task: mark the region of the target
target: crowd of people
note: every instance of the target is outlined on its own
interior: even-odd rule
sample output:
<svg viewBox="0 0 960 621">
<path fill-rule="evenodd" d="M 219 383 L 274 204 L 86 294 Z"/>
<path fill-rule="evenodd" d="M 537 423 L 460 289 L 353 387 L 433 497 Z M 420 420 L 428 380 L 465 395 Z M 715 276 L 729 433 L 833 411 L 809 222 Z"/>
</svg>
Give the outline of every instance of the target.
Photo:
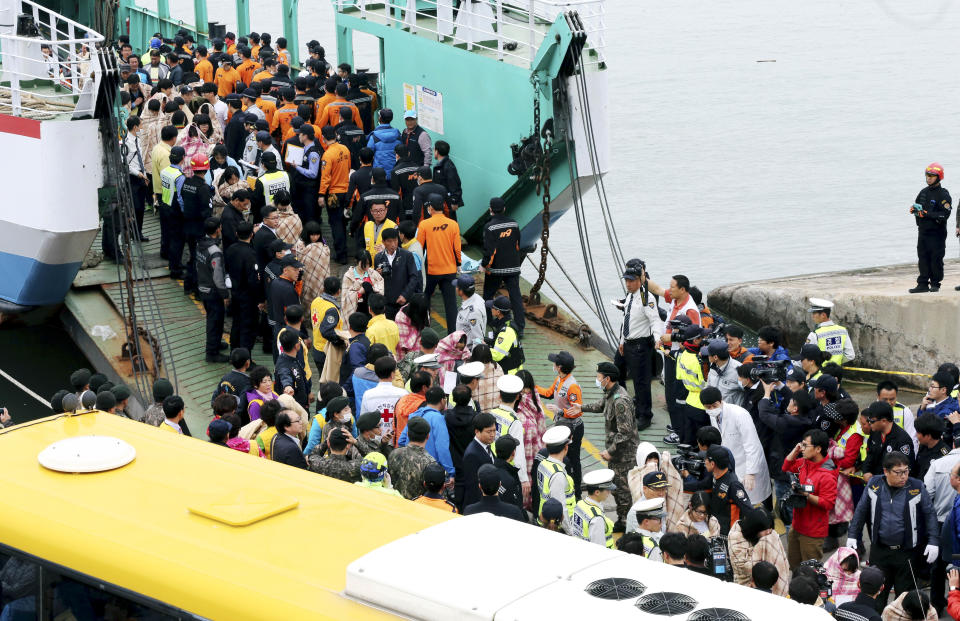
<svg viewBox="0 0 960 621">
<path fill-rule="evenodd" d="M 474 275 L 461 273 L 461 238 L 455 215 L 463 200 L 449 144 L 432 141 L 408 109 L 401 132 L 364 79 L 343 63 L 333 72 L 317 42 L 308 43 L 307 72 L 291 78 L 283 39 L 255 33 L 214 42 L 210 51 L 182 36 L 171 46 L 156 36 L 142 62 L 128 45 L 121 48 L 127 82 L 126 152 L 139 218 L 150 201 L 162 216 L 161 248 L 172 272 L 202 298 L 207 314 L 206 360 L 233 366 L 213 390 L 209 442 L 455 513 L 488 512 L 826 608 L 839 619 L 934 619 L 945 609 L 960 620 L 960 573 L 947 570 L 960 546 L 960 418 L 960 368 L 949 362 L 935 370 L 917 413 L 901 403 L 897 383 L 881 380 L 871 403 L 857 403 L 843 387 L 844 367 L 856 354 L 849 333 L 831 320 L 832 302 L 811 297 L 809 311 L 814 328 L 798 354 L 792 357 L 777 326 L 760 328 L 756 347 L 744 347 L 744 331 L 712 314 L 686 276 L 674 275 L 666 288 L 653 281 L 638 258 L 623 266 L 622 326 L 615 359 L 589 369 L 603 398 L 585 403 L 571 352 L 552 353 L 555 378 L 535 378 L 524 366 L 519 230 L 499 197 L 491 198 L 484 233 L 481 296 Z M 97 409 L 130 415 L 172 433 L 189 434 L 182 400 L 165 379 L 154 383 L 154 402 L 140 418 L 127 406 L 131 391 L 81 369 L 71 379 L 73 392 L 94 391 Z M 650 382 L 662 376 L 673 454 L 639 438 L 654 418 Z M 603 413 L 603 469 L 582 473 L 583 412 Z M 446 331 L 430 318 L 430 297 L 440 288 Z M 221 353 L 226 306 L 233 314 L 229 355 Z M 271 365 L 252 360 L 258 337 Z M 330 247 L 319 228 L 324 212 L 333 234 Z M 330 261 L 346 264 L 349 246 L 354 259 L 339 276 Z M 786 546 L 774 527 L 778 522 L 786 529 Z M 616 521 L 606 515 L 607 504 L 616 504 Z"/>
</svg>

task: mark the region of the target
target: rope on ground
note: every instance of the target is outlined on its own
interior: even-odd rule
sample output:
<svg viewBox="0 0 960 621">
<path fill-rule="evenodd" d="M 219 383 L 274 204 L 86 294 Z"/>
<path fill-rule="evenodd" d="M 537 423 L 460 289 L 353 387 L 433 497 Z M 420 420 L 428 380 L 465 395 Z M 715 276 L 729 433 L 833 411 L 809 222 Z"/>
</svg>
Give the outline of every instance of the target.
<svg viewBox="0 0 960 621">
<path fill-rule="evenodd" d="M 897 371 L 876 369 L 852 367 L 844 366 L 842 369 L 851 371 L 866 372 L 885 374 L 909 376 L 926 377 L 932 377 L 932 374 L 911 372 Z"/>
<path fill-rule="evenodd" d="M 10 375 L 1 369 L 0 370 L 0 375 L 12 383 L 24 392 L 50 409 L 51 405 L 52 404 Z"/>
</svg>

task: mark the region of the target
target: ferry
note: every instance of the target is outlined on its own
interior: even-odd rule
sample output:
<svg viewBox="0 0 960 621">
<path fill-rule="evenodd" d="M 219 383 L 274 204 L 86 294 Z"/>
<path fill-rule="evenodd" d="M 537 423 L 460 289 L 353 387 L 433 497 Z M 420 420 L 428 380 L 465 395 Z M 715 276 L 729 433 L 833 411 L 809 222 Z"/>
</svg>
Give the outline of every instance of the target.
<svg viewBox="0 0 960 621">
<path fill-rule="evenodd" d="M 417 110 L 420 125 L 433 137 L 449 142 L 463 182 L 464 206 L 457 211 L 462 230 L 469 236 L 479 233 L 491 196 L 503 196 L 509 213 L 520 223 L 524 248 L 532 249 L 548 226 L 578 202 L 605 174 L 608 162 L 606 59 L 604 55 L 604 0 L 497 0 L 483 3 L 446 0 L 334 0 L 337 61 L 354 63 L 353 33 L 371 34 L 379 48 L 380 66 L 376 88 L 383 107 L 392 107 L 398 120 L 406 110 Z M 208 23 L 206 2 L 195 2 L 194 26 L 171 16 L 166 1 L 153 12 L 130 0 L 118 3 L 0 0 L 0 150 L 18 155 L 8 159 L 3 175 L 17 182 L 3 184 L 0 201 L 0 315 L 62 301 L 97 233 L 99 217 L 122 204 L 126 176 L 110 169 L 116 137 L 107 127 L 113 118 L 119 77 L 112 43 L 123 33 L 140 47 L 157 31 L 170 38 L 183 28 L 192 33 L 199 44 L 207 44 L 224 26 Z M 297 2 L 283 0 L 283 27 L 295 72 L 298 66 Z M 249 32 L 249 3 L 237 0 L 238 32 Z"/>
<path fill-rule="evenodd" d="M 421 619 L 425 621 L 540 621 L 544 619 L 664 619 L 748 621 L 831 619 L 822 609 L 613 550 L 527 524 L 488 515 L 460 516 L 215 445 L 170 433 L 108 413 L 83 409 L 0 430 L 0 497 L 0 567 L 20 576 L 16 593 L 5 592 L 0 607 L 2 618 L 57 619 L 154 619 L 252 621 Z"/>
</svg>

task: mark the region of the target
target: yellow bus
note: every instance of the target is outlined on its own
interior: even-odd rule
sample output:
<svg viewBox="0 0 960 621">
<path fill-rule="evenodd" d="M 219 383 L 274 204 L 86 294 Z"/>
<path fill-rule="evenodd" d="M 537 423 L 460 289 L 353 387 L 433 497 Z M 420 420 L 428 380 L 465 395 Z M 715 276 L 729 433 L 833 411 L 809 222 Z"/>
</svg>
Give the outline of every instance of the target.
<svg viewBox="0 0 960 621">
<path fill-rule="evenodd" d="M 233 621 L 279 619 L 393 619 L 398 617 L 343 596 L 347 564 L 381 545 L 453 517 L 438 510 L 201 441 L 169 433 L 104 412 L 53 416 L 0 431 L 0 580 L 4 587 L 0 602 L 0 618 L 6 619 L 227 619 Z M 88 436 L 111 438 L 134 449 L 136 458 L 126 465 L 100 472 L 77 474 L 53 471 L 39 464 L 40 454 L 54 442 Z M 86 468 L 112 451 L 99 448 L 96 455 L 77 455 L 77 468 Z"/>
</svg>

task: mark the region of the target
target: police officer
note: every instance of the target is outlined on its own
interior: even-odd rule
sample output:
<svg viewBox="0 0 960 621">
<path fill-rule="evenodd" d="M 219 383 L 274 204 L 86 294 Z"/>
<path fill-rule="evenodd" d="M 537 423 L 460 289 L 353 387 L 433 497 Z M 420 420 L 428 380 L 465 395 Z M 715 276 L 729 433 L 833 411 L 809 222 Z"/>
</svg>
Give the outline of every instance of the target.
<svg viewBox="0 0 960 621">
<path fill-rule="evenodd" d="M 230 360 L 227 356 L 219 353 L 224 326 L 225 308 L 230 302 L 229 284 L 225 274 L 223 253 L 219 245 L 221 231 L 219 218 L 209 216 L 204 223 L 205 236 L 197 245 L 197 268 L 198 288 L 206 313 L 206 362 L 223 363 Z"/>
<path fill-rule="evenodd" d="M 185 241 L 189 251 L 189 258 L 184 277 L 184 294 L 197 291 L 197 247 L 199 242 L 205 235 L 204 224 L 207 218 L 211 216 L 211 191 L 204 178 L 204 174 L 209 168 L 209 161 L 206 155 L 200 155 L 190 160 L 194 174 L 186 179 L 181 188 L 182 221 L 181 228 L 182 234 L 177 237 L 172 247 L 171 260 L 182 254 Z"/>
<path fill-rule="evenodd" d="M 511 302 L 518 334 L 522 337 L 525 326 L 525 319 L 523 302 L 519 287 L 520 268 L 523 256 L 520 250 L 520 231 L 517 222 L 505 214 L 506 204 L 501 197 L 492 197 L 490 201 L 489 208 L 490 218 L 483 228 L 483 256 L 481 263 L 486 275 L 484 283 L 483 298 L 488 301 L 494 298 L 502 285 L 506 289 Z"/>
<path fill-rule="evenodd" d="M 573 536 L 610 548 L 614 548 L 613 531 L 614 522 L 605 516 L 603 504 L 617 486 L 613 483 L 614 471 L 609 469 L 599 469 L 587 473 L 583 478 L 583 484 L 588 496 L 576 503 L 571 520 L 571 527 Z"/>
<path fill-rule="evenodd" d="M 623 302 L 624 320 L 617 352 L 614 358 L 614 363 L 625 372 L 621 384 L 625 386 L 627 377 L 632 378 L 634 389 L 634 406 L 639 432 L 651 426 L 653 416 L 650 383 L 652 372 L 652 356 L 655 343 L 655 330 L 660 323 L 654 300 L 648 295 L 648 291 L 642 285 L 642 261 L 639 268 L 629 266 L 622 274 L 628 294 Z"/>
<path fill-rule="evenodd" d="M 251 243 L 253 232 L 253 225 L 248 222 L 240 222 L 236 229 L 238 241 L 227 248 L 224 254 L 225 269 L 230 281 L 233 315 L 230 337 L 230 343 L 234 348 L 241 347 L 252 350 L 255 340 L 255 326 L 258 316 L 258 305 L 264 300 L 264 289 L 260 279 L 260 272 L 258 268 L 256 252 Z"/>
<path fill-rule="evenodd" d="M 267 205 L 275 205 L 274 196 L 282 190 L 290 192 L 292 186 L 290 176 L 287 172 L 279 169 L 276 154 L 271 151 L 267 151 L 262 154 L 261 160 L 265 170 L 257 179 L 254 189 L 256 200 L 252 202 L 252 208 L 258 210 Z"/>
<path fill-rule="evenodd" d="M 846 328 L 833 322 L 830 317 L 834 303 L 828 300 L 819 298 L 808 298 L 810 306 L 808 310 L 816 326 L 814 330 L 807 336 L 806 344 L 816 344 L 821 350 L 830 354 L 829 361 L 834 362 L 839 365 L 852 361 L 855 357 L 855 353 L 850 336 Z"/>
<path fill-rule="evenodd" d="M 934 162 L 925 169 L 926 187 L 922 189 L 908 212 L 914 215 L 918 230 L 918 241 L 917 246 L 919 274 L 916 287 L 909 290 L 910 293 L 931 292 L 938 292 L 943 276 L 943 261 L 948 222 L 952 207 L 950 193 L 940 185 L 944 177 L 943 167 L 938 163 Z M 958 235 L 960 235 L 960 222 L 958 222 Z"/>
<path fill-rule="evenodd" d="M 639 501 L 635 506 L 635 512 L 638 524 L 637 532 L 641 535 L 643 543 L 643 556 L 652 561 L 662 562 L 662 554 L 659 547 L 659 541 L 662 534 L 662 522 L 665 515 L 663 497 Z"/>
<path fill-rule="evenodd" d="M 170 151 L 169 158 L 170 164 L 160 172 L 161 196 L 161 208 L 167 215 L 166 220 L 168 224 L 168 248 L 161 248 L 161 252 L 167 255 L 170 274 L 171 278 L 178 279 L 183 277 L 183 270 L 181 261 L 183 245 L 183 217 L 182 196 L 181 192 L 186 179 L 182 171 L 182 162 L 185 156 L 185 149 L 180 146 L 175 146 Z M 174 248 L 179 248 L 179 252 L 174 252 Z"/>
<path fill-rule="evenodd" d="M 511 318 L 511 302 L 504 296 L 499 296 L 492 300 L 487 300 L 485 304 L 492 314 L 491 329 L 488 333 L 487 343 L 491 346 L 491 354 L 494 361 L 499 363 L 505 374 L 513 374 L 522 369 L 525 357 L 519 335 L 513 326 Z"/>
<path fill-rule="evenodd" d="M 300 142 L 304 149 L 303 158 L 301 164 L 293 167 L 292 180 L 293 190 L 291 194 L 293 199 L 293 209 L 303 222 L 313 221 L 316 208 L 316 198 L 318 193 L 320 181 L 320 171 L 322 152 L 317 143 L 314 128 L 311 124 L 305 123 L 297 130 Z"/>
<path fill-rule="evenodd" d="M 871 427 L 871 432 L 867 440 L 867 454 L 862 467 L 865 481 L 869 482 L 872 476 L 880 474 L 884 456 L 891 452 L 900 452 L 907 458 L 911 467 L 915 465 L 915 456 L 913 440 L 893 419 L 893 410 L 889 403 L 882 401 L 874 401 L 862 413 Z"/>
<path fill-rule="evenodd" d="M 705 468 L 713 477 L 713 486 L 710 501 L 710 515 L 717 518 L 720 525 L 720 533 L 726 537 L 730 529 L 731 525 L 739 519 L 740 513 L 752 508 L 746 491 L 734 472 L 730 470 L 730 455 L 726 448 L 720 445 L 713 445 L 707 451 L 705 459 Z"/>
<path fill-rule="evenodd" d="M 470 274 L 459 274 L 453 283 L 462 302 L 456 321 L 456 330 L 464 332 L 467 337 L 466 346 L 468 350 L 472 350 L 473 346 L 483 342 L 487 320 L 484 301 L 476 292 L 475 280 Z"/>
<path fill-rule="evenodd" d="M 537 515 L 541 514 L 543 504 L 548 498 L 553 498 L 564 504 L 565 509 L 563 523 L 564 530 L 569 534 L 578 535 L 580 529 L 573 528 L 570 521 L 576 501 L 573 478 L 566 473 L 564 461 L 570 441 L 570 428 L 563 426 L 553 426 L 543 434 L 542 439 L 548 452 L 548 457 L 539 463 L 536 472 L 536 482 L 539 495 L 539 505 L 537 509 Z"/>
<path fill-rule="evenodd" d="M 678 331 L 682 344 L 676 359 L 676 378 L 685 390 L 686 394 L 683 412 L 683 432 L 681 436 L 684 443 L 692 445 L 696 440 L 696 433 L 699 428 L 710 423 L 700 399 L 700 392 L 708 386 L 699 357 L 702 336 L 709 331 L 697 325 L 690 324 Z"/>
<path fill-rule="evenodd" d="M 525 461 L 523 425 L 519 419 L 514 408 L 520 397 L 524 387 L 523 382 L 520 378 L 514 375 L 504 375 L 497 380 L 497 387 L 500 397 L 501 404 L 489 412 L 495 416 L 497 437 L 508 433 L 518 440 L 514 465 L 519 469 L 518 475 L 520 480 L 524 495 L 529 494 L 531 486 Z M 434 358 L 437 354 L 431 354 Z"/>
</svg>

